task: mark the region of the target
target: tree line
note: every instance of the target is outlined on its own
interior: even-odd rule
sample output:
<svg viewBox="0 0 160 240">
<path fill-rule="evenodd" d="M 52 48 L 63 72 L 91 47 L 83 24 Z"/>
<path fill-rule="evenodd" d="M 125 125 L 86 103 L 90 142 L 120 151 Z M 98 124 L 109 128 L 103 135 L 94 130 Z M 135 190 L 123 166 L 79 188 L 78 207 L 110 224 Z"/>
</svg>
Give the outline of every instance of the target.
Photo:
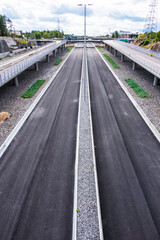
<svg viewBox="0 0 160 240">
<path fill-rule="evenodd" d="M 28 39 L 40 39 L 45 38 L 43 39 L 54 38 L 63 38 L 64 36 L 64 32 L 62 31 L 54 30 L 48 31 L 50 30 L 45 31 L 47 30 L 40 31 L 34 30 L 30 32 L 26 32 L 22 34 Z M 4 15 L 0 15 L 0 36 L 10 36 L 15 37 L 14 31 L 12 31 L 12 27 L 13 25 L 11 20 Z"/>
<path fill-rule="evenodd" d="M 12 21 L 4 15 L 0 15 L 0 36 L 7 36 L 9 34 L 9 30 L 12 26 Z"/>
<path fill-rule="evenodd" d="M 58 38 L 62 38 L 64 37 L 64 33 L 62 30 L 62 32 L 57 30 L 53 30 L 49 31 L 50 30 L 44 31 L 46 30 L 42 31 L 36 31 L 32 30 L 34 31 L 24 33 L 25 37 L 28 39 L 40 39 L 45 38 L 43 39 Z"/>
</svg>

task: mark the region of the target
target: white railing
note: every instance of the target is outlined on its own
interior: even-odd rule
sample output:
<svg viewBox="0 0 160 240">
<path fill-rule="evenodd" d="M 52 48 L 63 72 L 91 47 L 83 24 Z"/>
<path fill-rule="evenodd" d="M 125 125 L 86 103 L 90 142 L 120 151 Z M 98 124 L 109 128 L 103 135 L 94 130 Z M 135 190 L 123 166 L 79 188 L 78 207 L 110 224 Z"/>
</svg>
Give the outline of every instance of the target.
<svg viewBox="0 0 160 240">
<path fill-rule="evenodd" d="M 147 55 L 151 55 L 152 52 L 153 54 L 153 56 L 160 59 L 160 53 L 149 49 L 146 49 L 142 47 L 129 43 L 121 41 L 117 39 L 115 40 L 124 45 L 125 45 L 125 46 L 133 49 L 147 54 Z"/>
<path fill-rule="evenodd" d="M 127 49 L 123 48 L 116 42 L 110 41 L 108 41 L 105 43 L 112 47 L 119 52 L 133 61 L 139 65 L 143 68 L 144 68 L 148 71 L 151 72 L 151 73 L 159 78 L 160 78 L 160 68 L 155 66 L 154 62 L 149 61 L 146 57 L 145 62 L 144 60 L 140 60 L 139 55 L 138 57 L 135 53 L 127 51 Z M 125 43 L 124 46 L 126 46 Z M 135 48 L 134 50 L 136 50 Z"/>
<path fill-rule="evenodd" d="M 0 71 L 0 87 L 15 77 L 28 68 L 34 64 L 39 61 L 47 55 L 59 47 L 63 45 L 68 41 L 64 40 L 60 42 L 60 43 L 49 46 L 44 49 L 38 49 L 37 53 L 33 53 L 35 54 L 32 56 L 26 56 L 26 59 L 21 60 L 20 62 L 16 63 L 11 66 L 7 67 L 4 69 Z"/>
</svg>

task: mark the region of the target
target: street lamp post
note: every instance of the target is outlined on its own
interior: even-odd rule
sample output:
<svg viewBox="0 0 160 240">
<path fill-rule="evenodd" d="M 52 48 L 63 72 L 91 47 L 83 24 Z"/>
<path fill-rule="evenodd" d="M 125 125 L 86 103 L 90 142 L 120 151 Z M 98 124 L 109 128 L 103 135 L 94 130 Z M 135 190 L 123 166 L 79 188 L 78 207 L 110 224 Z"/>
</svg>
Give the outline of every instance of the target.
<svg viewBox="0 0 160 240">
<path fill-rule="evenodd" d="M 84 101 L 86 98 L 86 88 L 87 74 L 87 70 L 86 72 L 87 68 L 86 66 L 87 64 L 86 49 L 86 6 L 89 5 L 94 5 L 92 4 L 78 4 L 78 6 L 84 6 L 84 61 L 83 72 L 84 88 Z"/>
</svg>

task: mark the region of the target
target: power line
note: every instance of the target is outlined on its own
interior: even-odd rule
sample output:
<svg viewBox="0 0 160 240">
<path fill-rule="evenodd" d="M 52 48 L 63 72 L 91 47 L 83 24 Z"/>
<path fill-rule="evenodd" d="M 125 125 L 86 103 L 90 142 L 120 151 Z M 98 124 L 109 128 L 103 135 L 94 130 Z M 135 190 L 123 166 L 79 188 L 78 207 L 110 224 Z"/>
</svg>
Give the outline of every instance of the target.
<svg viewBox="0 0 160 240">
<path fill-rule="evenodd" d="M 151 2 L 149 6 L 149 10 L 147 15 L 144 28 L 144 32 L 156 32 L 157 30 L 157 14 L 158 4 L 158 0 L 151 0 Z"/>
</svg>

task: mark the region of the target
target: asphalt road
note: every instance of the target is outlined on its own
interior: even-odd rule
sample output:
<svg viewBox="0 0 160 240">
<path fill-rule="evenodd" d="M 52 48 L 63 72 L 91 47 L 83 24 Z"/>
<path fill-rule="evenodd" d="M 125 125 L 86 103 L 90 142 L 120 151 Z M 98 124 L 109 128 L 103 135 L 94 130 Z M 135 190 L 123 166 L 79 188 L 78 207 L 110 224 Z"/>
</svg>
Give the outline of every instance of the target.
<svg viewBox="0 0 160 240">
<path fill-rule="evenodd" d="M 101 207 L 104 236 L 104 240 L 156 240 L 160 239 L 160 145 L 154 136 L 119 85 L 114 77 L 98 54 L 95 49 L 88 49 L 88 59 L 89 77 L 91 97 L 91 102 L 95 147 Z"/>
<path fill-rule="evenodd" d="M 70 240 L 72 233 L 73 198 L 74 178 L 74 171 L 76 140 L 77 119 L 78 111 L 79 91 L 81 74 L 82 56 L 82 49 L 75 49 L 52 84 L 27 120 L 9 147 L 0 160 L 0 240 Z"/>
</svg>

